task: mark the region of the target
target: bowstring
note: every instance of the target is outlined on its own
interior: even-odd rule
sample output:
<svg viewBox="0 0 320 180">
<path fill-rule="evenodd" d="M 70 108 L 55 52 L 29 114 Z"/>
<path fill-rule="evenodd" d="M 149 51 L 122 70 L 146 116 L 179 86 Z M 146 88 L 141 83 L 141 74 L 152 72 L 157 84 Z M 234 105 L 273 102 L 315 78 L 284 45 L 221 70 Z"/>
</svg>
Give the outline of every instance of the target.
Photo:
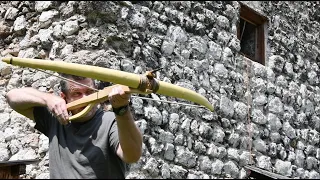
<svg viewBox="0 0 320 180">
<path fill-rule="evenodd" d="M 146 97 L 142 97 L 134 95 L 131 95 L 131 97 L 139 99 L 149 100 L 161 102 L 166 103 L 176 104 L 181 105 L 189 106 L 201 108 L 206 108 L 205 106 L 189 104 L 187 103 L 174 102 L 172 101 L 162 100 L 154 99 Z M 58 78 L 60 78 L 64 80 L 72 82 L 79 85 L 84 86 L 88 88 L 97 92 L 98 92 L 97 95 L 97 99 L 98 97 L 99 90 L 78 82 L 67 78 L 61 77 L 63 76 L 56 75 L 52 73 L 47 72 L 41 69 L 35 68 L 34 68 L 35 70 L 40 71 L 47 74 L 54 76 Z"/>
</svg>

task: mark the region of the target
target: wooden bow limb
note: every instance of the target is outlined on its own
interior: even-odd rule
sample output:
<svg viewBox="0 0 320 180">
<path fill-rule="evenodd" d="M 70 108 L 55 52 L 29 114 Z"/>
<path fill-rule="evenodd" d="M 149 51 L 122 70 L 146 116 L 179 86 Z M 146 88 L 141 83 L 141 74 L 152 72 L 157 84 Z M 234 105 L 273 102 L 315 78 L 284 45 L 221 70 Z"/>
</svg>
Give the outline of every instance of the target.
<svg viewBox="0 0 320 180">
<path fill-rule="evenodd" d="M 76 114 L 71 116 L 70 118 L 69 116 L 69 121 L 70 121 L 80 118 L 84 116 L 89 112 L 93 109 L 92 108 L 97 104 L 95 103 L 89 103 L 91 104 L 87 105 L 85 109 L 84 109 L 80 112 Z"/>
<path fill-rule="evenodd" d="M 67 104 L 67 110 L 69 111 L 74 110 L 85 106 L 87 107 L 80 112 L 68 118 L 71 121 L 84 116 L 97 104 L 103 102 L 105 102 L 108 98 L 108 96 L 113 88 L 119 85 L 112 85 L 114 86 L 109 86 L 104 88 L 103 90 L 99 90 L 99 91 L 74 101 Z M 143 94 L 147 94 L 151 93 L 150 91 L 146 91 L 144 92 L 137 89 L 130 88 L 127 86 L 121 85 L 123 86 L 121 86 L 125 93 L 129 94 L 134 93 Z"/>
</svg>

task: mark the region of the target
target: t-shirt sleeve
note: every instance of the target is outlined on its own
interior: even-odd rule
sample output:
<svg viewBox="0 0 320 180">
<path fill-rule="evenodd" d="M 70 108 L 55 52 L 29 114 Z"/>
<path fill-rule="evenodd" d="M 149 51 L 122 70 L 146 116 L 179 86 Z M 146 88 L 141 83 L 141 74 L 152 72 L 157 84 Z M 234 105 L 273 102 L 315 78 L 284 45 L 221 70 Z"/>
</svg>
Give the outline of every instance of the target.
<svg viewBox="0 0 320 180">
<path fill-rule="evenodd" d="M 117 150 L 119 143 L 119 139 L 118 132 L 117 123 L 115 119 L 113 119 L 112 122 L 109 133 L 109 143 L 112 149 L 112 151 L 113 149 L 116 154 Z"/>
<path fill-rule="evenodd" d="M 42 133 L 47 136 L 48 136 L 50 128 L 52 124 L 55 119 L 51 113 L 50 113 L 46 107 L 34 107 L 33 112 L 34 117 L 36 125 L 35 124 L 35 129 L 39 130 Z"/>
</svg>

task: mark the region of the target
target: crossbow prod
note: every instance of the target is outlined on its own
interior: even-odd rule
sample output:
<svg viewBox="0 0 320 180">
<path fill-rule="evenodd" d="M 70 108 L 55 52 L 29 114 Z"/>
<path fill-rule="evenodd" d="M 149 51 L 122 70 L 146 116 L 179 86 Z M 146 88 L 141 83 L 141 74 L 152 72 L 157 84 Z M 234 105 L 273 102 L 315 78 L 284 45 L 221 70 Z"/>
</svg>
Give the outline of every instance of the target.
<svg viewBox="0 0 320 180">
<path fill-rule="evenodd" d="M 125 92 L 128 93 L 147 94 L 154 93 L 180 98 L 194 102 L 204 106 L 213 111 L 213 107 L 206 98 L 192 90 L 187 89 L 173 84 L 161 81 L 156 79 L 152 71 L 148 71 L 144 74 L 140 75 L 112 69 L 104 68 L 96 66 L 71 63 L 61 61 L 57 61 L 36 59 L 12 57 L 3 57 L 2 61 L 13 65 L 31 68 L 49 70 L 62 73 L 74 75 L 91 78 L 107 82 L 111 82 L 117 84 L 122 84 Z M 73 120 L 82 117 L 94 107 L 98 103 L 106 101 L 110 92 L 114 85 L 112 86 L 106 87 L 102 90 L 67 104 L 67 108 L 69 111 L 86 106 L 81 112 L 70 117 L 69 120 Z"/>
</svg>

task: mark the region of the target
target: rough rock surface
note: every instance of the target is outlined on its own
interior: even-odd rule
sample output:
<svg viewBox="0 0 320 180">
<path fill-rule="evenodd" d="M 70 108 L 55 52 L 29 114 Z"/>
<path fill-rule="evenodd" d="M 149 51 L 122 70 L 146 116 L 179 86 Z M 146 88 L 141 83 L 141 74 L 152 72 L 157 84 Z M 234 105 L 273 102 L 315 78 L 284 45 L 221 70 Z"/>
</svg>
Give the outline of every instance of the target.
<svg viewBox="0 0 320 180">
<path fill-rule="evenodd" d="M 1 56 L 14 56 L 58 60 L 93 65 L 137 73 L 143 73 L 148 70 L 164 67 L 157 73 L 158 79 L 194 90 L 208 98 L 215 108 L 213 113 L 205 109 L 132 98 L 132 107 L 139 127 L 144 135 L 144 148 L 143 155 L 139 161 L 131 165 L 126 178 L 245 178 L 248 174 L 244 166 L 252 163 L 258 167 L 293 178 L 319 178 L 320 148 L 319 150 L 320 110 L 318 106 L 320 100 L 319 75 L 320 51 L 320 20 L 319 1 L 302 1 L 296 2 L 278 1 L 242 2 L 268 18 L 266 62 L 265 66 L 247 59 L 239 53 L 241 48 L 236 29 L 239 18 L 239 2 L 234 1 L 63 1 L 0 1 L 0 48 Z M 48 139 L 33 128 L 35 123 L 13 111 L 6 102 L 5 95 L 10 89 L 27 86 L 31 86 L 43 91 L 58 90 L 57 78 L 31 69 L 15 67 L 0 62 L 0 151 L 0 161 L 39 158 L 41 162 L 27 166 L 25 178 L 49 178 Z M 175 98 L 152 94 L 153 99 L 168 100 L 176 100 Z"/>
</svg>

